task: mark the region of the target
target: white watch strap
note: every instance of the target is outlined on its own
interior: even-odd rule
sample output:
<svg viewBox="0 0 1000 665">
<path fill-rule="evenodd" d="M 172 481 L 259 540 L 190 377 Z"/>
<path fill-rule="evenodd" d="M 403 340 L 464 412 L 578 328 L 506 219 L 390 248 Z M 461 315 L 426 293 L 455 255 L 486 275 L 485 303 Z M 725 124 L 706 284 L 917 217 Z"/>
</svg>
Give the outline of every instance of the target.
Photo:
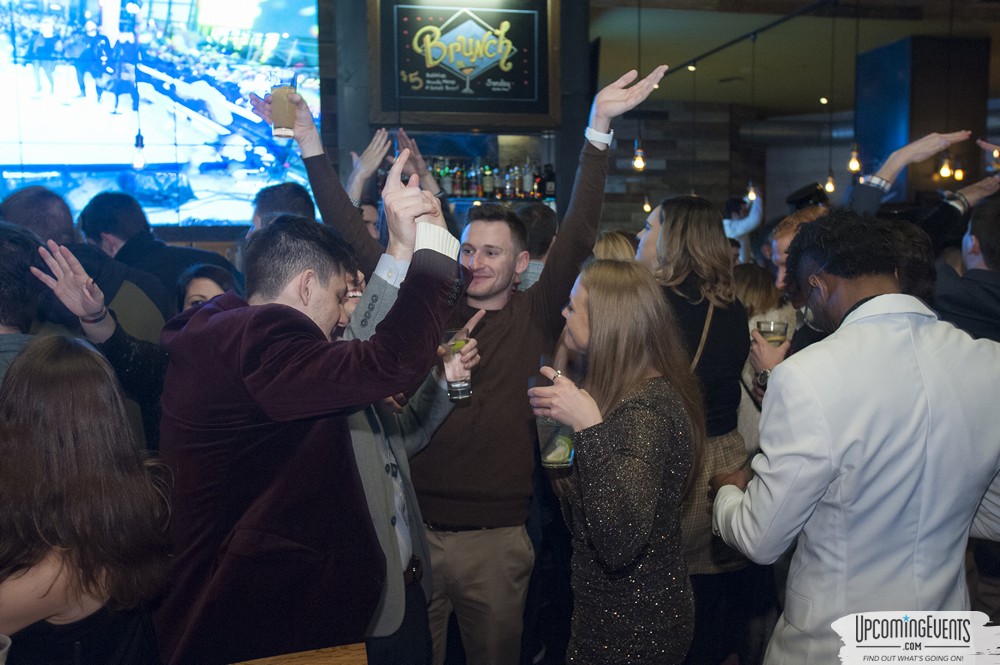
<svg viewBox="0 0 1000 665">
<path fill-rule="evenodd" d="M 585 138 L 592 141 L 605 144 L 610 145 L 612 141 L 614 133 L 613 129 L 608 133 L 600 132 L 588 126 L 585 130 Z"/>
</svg>

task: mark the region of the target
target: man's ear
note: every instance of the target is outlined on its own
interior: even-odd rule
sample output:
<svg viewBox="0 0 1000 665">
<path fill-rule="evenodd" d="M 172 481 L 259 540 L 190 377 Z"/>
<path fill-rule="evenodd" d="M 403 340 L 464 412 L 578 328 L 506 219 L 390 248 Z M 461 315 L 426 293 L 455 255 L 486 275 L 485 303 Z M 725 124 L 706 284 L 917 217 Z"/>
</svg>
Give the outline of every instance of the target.
<svg viewBox="0 0 1000 665">
<path fill-rule="evenodd" d="M 318 279 L 316 272 L 311 269 L 305 269 L 295 277 L 296 282 L 294 294 L 304 307 L 308 307 L 311 301 L 315 296 Z"/>
<path fill-rule="evenodd" d="M 528 251 L 524 250 L 519 253 L 515 266 L 515 273 L 520 274 L 524 272 L 527 268 L 530 260 L 530 255 Z"/>
<path fill-rule="evenodd" d="M 970 239 L 968 252 L 970 255 L 981 256 L 982 252 L 980 244 L 978 240 L 975 236 L 970 233 L 968 238 Z"/>
<path fill-rule="evenodd" d="M 821 300 L 825 301 L 829 299 L 834 287 L 832 279 L 826 272 L 820 272 L 809 277 L 810 285 L 811 286 L 815 285 L 816 289 L 819 293 Z"/>
</svg>

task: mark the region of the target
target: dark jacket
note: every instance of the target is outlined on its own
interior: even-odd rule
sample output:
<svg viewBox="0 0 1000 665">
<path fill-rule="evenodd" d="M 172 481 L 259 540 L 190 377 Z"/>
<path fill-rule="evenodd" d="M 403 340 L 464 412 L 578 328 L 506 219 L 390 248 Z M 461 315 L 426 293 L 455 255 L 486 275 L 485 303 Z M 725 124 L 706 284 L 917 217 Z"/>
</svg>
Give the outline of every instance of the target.
<svg viewBox="0 0 1000 665">
<path fill-rule="evenodd" d="M 947 264 L 939 262 L 933 305 L 940 318 L 969 333 L 972 337 L 989 339 L 1000 342 L 1000 273 L 980 269 L 968 270 L 962 278 Z"/>
<path fill-rule="evenodd" d="M 193 248 L 168 245 L 154 236 L 151 232 L 141 232 L 128 239 L 115 255 L 115 259 L 129 266 L 146 271 L 158 278 L 167 291 L 171 299 L 171 313 L 175 313 L 177 297 L 176 289 L 178 278 L 190 266 L 200 263 L 212 264 L 224 268 L 232 274 L 242 287 L 242 276 L 228 260 L 214 252 Z"/>
<path fill-rule="evenodd" d="M 292 308 L 277 304 L 250 306 L 232 291 L 175 317 L 164 329 L 163 343 L 170 356 L 162 400 L 161 452 L 174 477 L 170 539 L 174 550 L 168 594 L 155 617 L 165 663 L 211 665 L 362 641 L 380 595 L 386 566 L 368 512 L 351 445 L 346 414 L 352 409 L 418 386 L 436 360 L 436 349 L 446 321 L 461 292 L 455 261 L 431 250 L 416 251 L 398 300 L 370 341 L 330 342 L 310 319 Z"/>
</svg>

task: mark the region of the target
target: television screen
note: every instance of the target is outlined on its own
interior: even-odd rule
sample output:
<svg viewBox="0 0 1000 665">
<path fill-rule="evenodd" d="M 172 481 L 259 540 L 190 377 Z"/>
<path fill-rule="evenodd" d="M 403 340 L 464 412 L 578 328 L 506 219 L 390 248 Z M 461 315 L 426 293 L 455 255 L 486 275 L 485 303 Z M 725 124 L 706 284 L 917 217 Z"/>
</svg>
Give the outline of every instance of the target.
<svg viewBox="0 0 1000 665">
<path fill-rule="evenodd" d="M 104 190 L 126 190 L 142 203 L 152 224 L 249 224 L 253 197 L 260 188 L 286 180 L 307 181 L 290 139 L 272 138 L 270 128 L 251 112 L 248 98 L 251 91 L 262 96 L 269 90 L 272 71 L 294 69 L 298 87 L 319 122 L 319 83 L 316 0 L 0 0 L 0 80 L 8 82 L 0 109 L 0 197 L 24 185 L 41 184 L 62 194 L 75 212 L 80 210 L 93 195 Z"/>
</svg>

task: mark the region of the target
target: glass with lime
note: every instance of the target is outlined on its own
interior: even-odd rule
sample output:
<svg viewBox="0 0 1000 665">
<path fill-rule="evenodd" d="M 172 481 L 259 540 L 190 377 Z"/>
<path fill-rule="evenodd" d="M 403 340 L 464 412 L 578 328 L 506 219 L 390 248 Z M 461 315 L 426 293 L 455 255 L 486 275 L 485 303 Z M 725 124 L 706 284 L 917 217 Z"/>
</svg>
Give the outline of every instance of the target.
<svg viewBox="0 0 1000 665">
<path fill-rule="evenodd" d="M 461 349 L 468 343 L 469 329 L 445 329 L 442 339 L 442 347 L 446 350 L 442 359 L 445 377 L 447 382 L 449 399 L 456 403 L 461 403 L 471 398 L 471 371 L 463 367 L 460 355 Z"/>
</svg>

